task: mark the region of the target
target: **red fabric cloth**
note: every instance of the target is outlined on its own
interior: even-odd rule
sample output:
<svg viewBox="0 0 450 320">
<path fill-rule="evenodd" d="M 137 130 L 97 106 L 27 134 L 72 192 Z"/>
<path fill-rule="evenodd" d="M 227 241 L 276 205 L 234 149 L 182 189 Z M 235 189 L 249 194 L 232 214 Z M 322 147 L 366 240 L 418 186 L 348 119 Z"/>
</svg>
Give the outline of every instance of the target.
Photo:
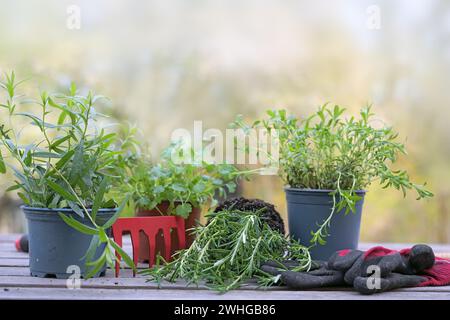
<svg viewBox="0 0 450 320">
<path fill-rule="evenodd" d="M 436 257 L 435 263 L 433 267 L 424 271 L 424 276 L 428 279 L 418 285 L 420 286 L 442 286 L 450 284 L 450 259 Z"/>
<path fill-rule="evenodd" d="M 398 251 L 392 250 L 381 246 L 377 246 L 367 250 L 364 254 L 364 259 L 372 258 L 377 257 L 384 256 L 396 253 Z"/>
<path fill-rule="evenodd" d="M 430 268 L 426 270 L 422 273 L 420 275 L 428 279 L 418 285 L 420 286 L 444 286 L 450 284 L 450 259 L 435 257 L 435 264 Z M 383 256 L 393 254 L 398 252 L 402 255 L 408 255 L 412 249 L 408 248 L 398 251 L 389 249 L 381 246 L 371 248 L 364 253 L 364 259 Z"/>
<path fill-rule="evenodd" d="M 338 255 L 342 257 L 342 256 L 346 256 L 350 251 L 353 251 L 350 249 L 346 249 L 338 251 Z"/>
</svg>

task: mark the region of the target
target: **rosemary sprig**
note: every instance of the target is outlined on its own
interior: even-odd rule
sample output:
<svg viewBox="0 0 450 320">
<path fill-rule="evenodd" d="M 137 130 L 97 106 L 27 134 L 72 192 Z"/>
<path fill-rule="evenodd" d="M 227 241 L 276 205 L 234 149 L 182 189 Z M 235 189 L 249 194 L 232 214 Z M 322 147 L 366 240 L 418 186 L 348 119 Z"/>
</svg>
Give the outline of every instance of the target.
<svg viewBox="0 0 450 320">
<path fill-rule="evenodd" d="M 207 214 L 209 221 L 205 226 L 201 226 L 195 229 L 196 239 L 190 248 L 178 252 L 172 262 L 167 263 L 159 256 L 156 263 L 164 262 L 151 269 L 145 270 L 140 273 L 150 276 L 149 280 L 161 283 L 162 280 L 173 281 L 180 279 L 186 280 L 188 284 L 194 284 L 198 285 L 202 282 L 212 289 L 222 292 L 237 288 L 252 278 L 258 278 L 261 285 L 266 286 L 275 284 L 278 280 L 260 270 L 260 265 L 268 260 L 281 262 L 287 259 L 296 259 L 299 263 L 298 271 L 310 269 L 311 259 L 307 248 L 272 229 L 261 218 L 261 212 L 249 212 L 234 210 L 228 210 Z"/>
</svg>

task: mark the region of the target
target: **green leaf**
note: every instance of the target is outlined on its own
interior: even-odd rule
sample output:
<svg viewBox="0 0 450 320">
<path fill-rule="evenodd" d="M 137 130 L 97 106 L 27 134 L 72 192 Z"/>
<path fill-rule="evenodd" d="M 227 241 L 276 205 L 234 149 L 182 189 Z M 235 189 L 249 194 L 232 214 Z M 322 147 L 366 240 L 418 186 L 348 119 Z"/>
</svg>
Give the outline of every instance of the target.
<svg viewBox="0 0 450 320">
<path fill-rule="evenodd" d="M 185 203 L 177 206 L 175 212 L 177 213 L 175 214 L 184 218 L 187 218 L 191 212 L 192 211 L 192 207 L 189 203 Z"/>
<path fill-rule="evenodd" d="M 91 215 L 92 219 L 95 221 L 98 210 L 100 209 L 103 202 L 104 195 L 109 184 L 109 179 L 106 177 L 104 177 L 96 193 L 94 201 L 92 208 Z"/>
<path fill-rule="evenodd" d="M 84 144 L 84 139 L 83 141 L 82 139 L 75 149 L 75 152 L 74 157 L 72 162 L 72 166 L 69 177 L 69 181 L 72 182 L 78 178 L 79 174 L 81 174 L 83 167 Z"/>
<path fill-rule="evenodd" d="M 118 244 L 113 241 L 110 242 L 110 243 L 122 258 L 128 266 L 129 266 L 134 270 L 136 270 L 136 266 L 135 266 L 133 261 L 129 256 Z"/>
<path fill-rule="evenodd" d="M 65 119 L 67 115 L 67 112 L 66 111 L 62 111 L 60 114 L 60 116 L 59 116 L 57 121 L 58 125 L 59 125 L 63 124 Z"/>
<path fill-rule="evenodd" d="M 118 218 L 128 202 L 128 201 L 130 197 L 128 194 L 123 201 L 121 203 L 119 207 L 115 213 L 102 227 L 105 229 L 107 229 L 112 226 L 117 219 Z"/>
<path fill-rule="evenodd" d="M 22 193 L 18 192 L 17 194 L 26 205 L 30 205 L 30 202 L 28 198 Z"/>
<path fill-rule="evenodd" d="M 74 154 L 75 151 L 73 149 L 68 151 L 67 152 L 55 165 L 56 169 L 61 169 L 64 165 L 65 164 L 69 161 Z"/>
<path fill-rule="evenodd" d="M 206 189 L 206 185 L 204 183 L 200 182 L 199 182 L 195 184 L 193 188 L 193 191 L 197 193 L 201 193 L 202 192 Z"/>
<path fill-rule="evenodd" d="M 30 113 L 26 112 L 22 112 L 20 113 L 15 113 L 15 115 L 19 115 L 27 117 L 31 119 L 36 126 L 38 126 L 42 131 L 43 129 L 43 121 L 41 119 L 34 115 Z"/>
<path fill-rule="evenodd" d="M 78 202 L 78 199 L 71 193 L 62 187 L 58 184 L 52 181 L 53 180 L 48 180 L 47 183 L 48 186 L 54 191 L 60 195 L 66 200 L 74 202 Z"/>
<path fill-rule="evenodd" d="M 51 144 L 51 148 L 54 149 L 63 143 L 71 138 L 70 135 L 66 135 L 68 136 L 65 136 L 55 141 Z"/>
<path fill-rule="evenodd" d="M 1 151 L 0 152 L 0 173 L 4 174 L 5 172 L 6 174 L 6 168 L 5 164 Z"/>
<path fill-rule="evenodd" d="M 99 241 L 102 243 L 104 243 L 108 241 L 108 237 L 104 229 L 100 227 L 98 231 L 99 237 Z"/>
<path fill-rule="evenodd" d="M 230 182 L 226 184 L 226 188 L 227 187 L 229 192 L 232 193 L 234 193 L 236 190 L 236 183 L 232 182 Z"/>
<path fill-rule="evenodd" d="M 67 207 L 63 204 L 65 203 L 61 203 L 60 204 L 61 196 L 57 194 L 56 193 L 48 206 L 50 208 L 58 208 L 61 207 L 57 204 L 59 204 L 63 207 Z M 63 201 L 65 201 L 64 199 Z"/>
<path fill-rule="evenodd" d="M 170 187 L 175 191 L 181 192 L 185 192 L 186 190 L 186 188 L 181 185 L 177 183 L 174 184 Z"/>
<path fill-rule="evenodd" d="M 61 155 L 56 153 L 48 152 L 36 152 L 32 153 L 32 156 L 36 158 L 61 158 Z"/>
<path fill-rule="evenodd" d="M 71 201 L 67 201 L 67 203 L 72 210 L 78 215 L 83 218 L 84 218 L 84 213 L 80 207 L 75 203 Z"/>
<path fill-rule="evenodd" d="M 85 225 L 78 221 L 74 218 L 72 216 L 68 216 L 62 213 L 59 213 L 59 215 L 64 221 L 67 224 L 76 230 L 85 234 L 92 235 L 94 235 L 98 234 L 97 230 L 88 226 Z"/>
<path fill-rule="evenodd" d="M 90 244 L 86 253 L 83 257 L 87 263 L 91 262 L 94 257 L 99 244 L 99 236 L 97 235 L 93 235 L 91 240 L 90 243 Z"/>
<path fill-rule="evenodd" d="M 89 270 L 86 275 L 86 278 L 90 278 L 94 276 L 101 271 L 101 270 L 104 266 L 106 262 L 106 249 L 105 249 L 100 257 L 95 261 L 91 262 L 87 262 L 86 265 L 91 268 L 87 269 Z"/>
<path fill-rule="evenodd" d="M 73 82 L 71 82 L 70 87 L 70 95 L 75 96 L 76 94 L 77 88 L 75 83 Z"/>
<path fill-rule="evenodd" d="M 21 188 L 24 186 L 21 184 L 16 184 L 12 186 L 11 186 L 5 190 L 7 191 L 5 192 L 8 192 L 16 190 Z"/>
</svg>

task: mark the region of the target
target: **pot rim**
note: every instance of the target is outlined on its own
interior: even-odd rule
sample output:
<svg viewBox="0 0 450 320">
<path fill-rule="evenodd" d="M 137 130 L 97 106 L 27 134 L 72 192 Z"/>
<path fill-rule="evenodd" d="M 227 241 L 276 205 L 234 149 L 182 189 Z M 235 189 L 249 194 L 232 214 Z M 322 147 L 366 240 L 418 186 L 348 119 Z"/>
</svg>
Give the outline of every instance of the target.
<svg viewBox="0 0 450 320">
<path fill-rule="evenodd" d="M 286 185 L 285 187 L 284 185 L 284 190 L 285 192 L 290 191 L 294 191 L 308 193 L 315 193 L 324 194 L 324 193 L 328 194 L 335 191 L 336 190 L 328 189 L 320 189 L 300 188 L 294 188 Z M 368 190 L 362 189 L 358 190 L 355 190 L 354 193 L 360 194 L 364 194 L 368 192 L 366 191 Z"/>
<path fill-rule="evenodd" d="M 20 208 L 21 209 L 25 211 L 29 211 L 37 213 L 41 212 L 44 213 L 57 213 L 59 212 L 72 213 L 76 212 L 73 209 L 69 208 L 48 208 L 32 207 L 24 205 L 21 205 Z M 119 209 L 117 207 L 115 208 L 102 208 L 98 209 L 98 213 L 108 213 L 115 212 Z M 87 208 L 87 211 L 90 212 L 92 211 L 92 208 Z"/>
</svg>

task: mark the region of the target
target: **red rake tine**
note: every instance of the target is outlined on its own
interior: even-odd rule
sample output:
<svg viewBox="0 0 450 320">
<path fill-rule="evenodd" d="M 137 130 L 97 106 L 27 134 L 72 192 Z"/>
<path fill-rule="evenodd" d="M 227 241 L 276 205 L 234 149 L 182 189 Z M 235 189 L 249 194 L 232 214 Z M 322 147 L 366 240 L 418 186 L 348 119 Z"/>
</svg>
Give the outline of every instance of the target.
<svg viewBox="0 0 450 320">
<path fill-rule="evenodd" d="M 183 249 L 186 245 L 185 230 L 185 223 L 183 217 L 165 216 L 159 217 L 142 217 L 120 218 L 117 220 L 113 226 L 113 237 L 115 242 L 122 248 L 122 238 L 124 232 L 129 232 L 131 236 L 131 240 L 133 253 L 133 261 L 136 267 L 137 267 L 139 256 L 139 235 L 142 230 L 148 238 L 149 246 L 149 268 L 155 264 L 156 252 L 156 236 L 159 230 L 163 229 L 165 259 L 170 261 L 172 249 L 171 229 L 177 229 L 178 240 L 179 244 L 179 249 Z M 117 251 L 116 252 L 115 276 L 119 278 L 120 268 L 120 264 L 121 258 Z M 133 271 L 133 276 L 137 275 L 135 268 Z"/>
</svg>

